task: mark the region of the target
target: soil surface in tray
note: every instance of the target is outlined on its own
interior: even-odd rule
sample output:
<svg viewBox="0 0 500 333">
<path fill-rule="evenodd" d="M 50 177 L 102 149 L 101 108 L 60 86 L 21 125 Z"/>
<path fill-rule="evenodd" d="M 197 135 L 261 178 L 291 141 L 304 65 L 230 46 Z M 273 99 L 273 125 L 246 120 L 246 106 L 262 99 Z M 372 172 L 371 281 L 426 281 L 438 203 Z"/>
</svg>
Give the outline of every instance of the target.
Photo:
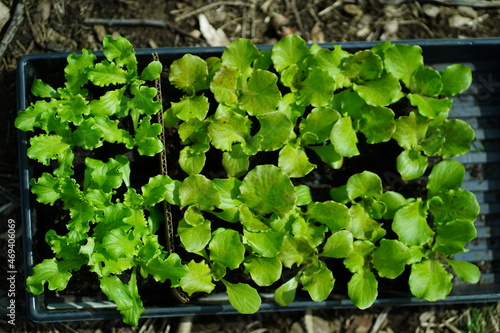
<svg viewBox="0 0 500 333">
<path fill-rule="evenodd" d="M 25 0 L 20 22 L 9 40 L 0 64 L 0 80 L 2 108 L 0 155 L 0 213 L 2 221 L 15 220 L 17 229 L 16 248 L 16 302 L 17 319 L 15 328 L 7 323 L 5 317 L 0 318 L 0 326 L 7 331 L 70 332 L 163 332 L 174 331 L 181 325 L 178 318 L 141 320 L 139 328 L 133 330 L 115 321 L 103 321 L 80 323 L 35 324 L 26 319 L 24 307 L 24 293 L 20 206 L 17 161 L 17 134 L 12 122 L 17 114 L 15 76 L 18 59 L 25 54 L 78 51 L 84 48 L 95 50 L 100 49 L 100 41 L 105 34 L 119 34 L 127 38 L 138 48 L 151 47 L 202 46 L 243 37 L 250 38 L 255 44 L 273 44 L 285 33 L 294 32 L 311 42 L 333 42 L 363 40 L 429 39 L 437 38 L 500 37 L 500 7 L 497 1 L 484 0 L 469 2 L 470 6 L 461 6 L 467 2 L 458 0 L 439 1 L 371 0 L 303 1 L 287 0 L 219 1 L 185 0 L 181 1 L 152 0 L 148 1 L 128 0 L 99 1 L 95 0 Z M 418 332 L 494 331 L 499 328 L 500 309 L 498 304 L 474 307 L 461 306 L 358 310 L 324 310 L 311 312 L 260 314 L 249 316 L 219 316 L 194 318 L 193 332 L 368 332 L 380 324 L 378 332 Z M 207 29 L 201 26 L 199 14 L 203 14 L 211 26 L 224 32 L 214 43 L 206 35 Z M 0 249 L 7 249 L 7 223 L 0 223 Z M 0 250 L 0 278 L 4 281 L 6 277 L 6 251 Z M 126 20 L 114 25 L 90 24 L 85 20 L 98 18 L 106 20 Z M 19 0 L 1 0 L 12 16 Z M 1 40 L 8 35 L 10 20 L 0 31 Z M 129 19 L 147 20 L 138 26 L 127 25 Z M 9 301 L 5 292 L 0 294 L 2 308 Z M 164 23 L 164 27 L 149 26 L 159 21 Z"/>
</svg>

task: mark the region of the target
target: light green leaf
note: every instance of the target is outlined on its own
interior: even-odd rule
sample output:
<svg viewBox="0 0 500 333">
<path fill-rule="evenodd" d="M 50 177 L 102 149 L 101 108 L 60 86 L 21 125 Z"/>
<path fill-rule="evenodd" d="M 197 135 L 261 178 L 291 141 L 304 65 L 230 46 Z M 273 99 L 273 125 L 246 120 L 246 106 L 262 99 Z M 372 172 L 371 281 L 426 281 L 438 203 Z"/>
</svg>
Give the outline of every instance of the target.
<svg viewBox="0 0 500 333">
<path fill-rule="evenodd" d="M 410 102 L 413 106 L 417 107 L 420 114 L 426 117 L 431 118 L 435 118 L 439 116 L 447 113 L 451 108 L 453 101 L 452 99 L 448 98 L 439 99 L 432 97 L 423 96 L 423 95 L 409 93 L 407 96 Z"/>
<path fill-rule="evenodd" d="M 132 71 L 133 72 L 137 70 L 137 61 L 135 56 L 135 52 L 133 46 L 125 37 L 119 36 L 115 39 L 111 36 L 107 35 L 103 40 L 103 49 L 104 54 L 108 61 L 112 62 L 114 61 L 118 66 L 126 67 L 128 71 Z"/>
<path fill-rule="evenodd" d="M 256 284 L 260 286 L 269 286 L 280 279 L 282 271 L 282 265 L 279 259 L 275 257 L 269 258 L 265 258 L 257 256 L 249 256 L 245 261 L 245 273 L 249 273 Z"/>
<path fill-rule="evenodd" d="M 365 197 L 372 196 L 378 198 L 382 193 L 382 182 L 379 176 L 372 172 L 368 171 L 364 171 L 364 172 L 356 174 L 350 177 L 347 182 L 347 193 L 350 200 L 353 201 L 359 197 Z"/>
<path fill-rule="evenodd" d="M 233 144 L 236 143 L 245 143 L 250 136 L 250 129 L 251 123 L 248 118 L 233 111 L 228 111 L 217 115 L 210 123 L 208 127 L 208 132 L 212 141 L 212 145 L 216 148 L 225 151 L 230 151 Z"/>
<path fill-rule="evenodd" d="M 206 145 L 196 145 L 194 146 L 187 146 L 183 148 L 180 152 L 179 157 L 179 164 L 182 170 L 189 175 L 193 175 L 201 173 L 201 172 L 205 165 L 206 160 L 206 156 L 204 150 L 208 149 L 201 149 L 197 147 L 202 146 Z"/>
<path fill-rule="evenodd" d="M 424 259 L 424 260 L 411 266 L 411 271 L 409 279 L 409 284 L 412 294 L 418 298 L 427 300 L 432 302 L 445 298 L 450 292 L 452 288 L 452 281 L 453 275 L 447 272 L 441 263 L 437 260 Z"/>
<path fill-rule="evenodd" d="M 371 256 L 376 246 L 371 241 L 363 240 L 355 240 L 353 244 L 353 249 L 347 257 L 343 261 L 346 268 L 352 273 L 362 273 L 365 268 L 365 264 L 367 260 L 367 257 Z"/>
<path fill-rule="evenodd" d="M 378 293 L 378 283 L 374 274 L 367 267 L 360 272 L 355 272 L 348 283 L 348 292 L 349 298 L 353 301 L 354 305 L 360 309 L 367 309 L 373 304 L 377 297 Z"/>
<path fill-rule="evenodd" d="M 46 172 L 44 172 L 37 180 L 33 179 L 30 182 L 31 189 L 32 193 L 37 196 L 37 201 L 43 204 L 47 204 L 52 205 L 60 198 L 59 183 L 59 179 Z"/>
<path fill-rule="evenodd" d="M 307 76 L 298 86 L 297 104 L 306 106 L 310 104 L 315 107 L 327 106 L 332 99 L 335 84 L 333 79 L 327 71 L 317 67 L 310 67 L 308 70 Z"/>
<path fill-rule="evenodd" d="M 245 247 L 242 242 L 240 235 L 236 230 L 220 228 L 212 233 L 212 239 L 209 244 L 210 258 L 213 261 L 223 265 L 231 269 L 237 269 L 244 259 Z"/>
<path fill-rule="evenodd" d="M 346 230 L 342 230 L 334 233 L 328 238 L 320 255 L 321 256 L 329 257 L 334 258 L 346 258 L 353 250 L 353 237 L 352 233 Z"/>
<path fill-rule="evenodd" d="M 155 80 L 159 78 L 163 70 L 162 65 L 160 61 L 155 60 L 151 62 L 150 62 L 142 72 L 139 78 L 146 81 L 151 81 Z"/>
<path fill-rule="evenodd" d="M 385 69 L 394 75 L 397 79 L 402 80 L 406 87 L 411 88 L 411 78 L 414 71 L 423 66 L 423 61 L 422 50 L 420 46 L 414 45 L 414 46 L 402 44 L 393 44 L 385 51 L 384 58 Z"/>
<path fill-rule="evenodd" d="M 58 92 L 48 84 L 39 79 L 35 79 L 31 88 L 31 93 L 36 96 L 42 98 L 60 98 L 60 96 Z"/>
<path fill-rule="evenodd" d="M 296 202 L 296 196 L 295 189 L 289 177 L 280 169 L 273 165 L 260 165 L 248 173 L 243 180 L 240 189 L 242 195 L 241 200 L 260 214 L 276 213 L 280 216 L 284 216 L 292 209 Z"/>
<path fill-rule="evenodd" d="M 268 230 L 260 232 L 252 232 L 244 229 L 244 239 L 245 243 L 249 245 L 256 254 L 262 257 L 269 258 L 276 257 L 280 251 L 282 247 L 283 239 L 283 234 L 272 230 Z"/>
<path fill-rule="evenodd" d="M 93 68 L 96 57 L 91 50 L 82 49 L 82 55 L 78 55 L 75 53 L 68 55 L 67 60 L 68 63 L 64 70 L 65 76 L 67 82 L 65 84 L 70 90 L 73 94 L 78 94 L 84 92 L 79 89 L 88 82 L 88 71 Z"/>
<path fill-rule="evenodd" d="M 342 156 L 351 157 L 359 155 L 359 151 L 357 147 L 357 143 L 358 141 L 357 136 L 352 124 L 352 119 L 349 117 L 343 117 L 336 122 L 333 127 L 330 136 L 331 141 L 334 146 L 336 151 Z"/>
<path fill-rule="evenodd" d="M 174 115 L 180 119 L 186 121 L 192 118 L 196 118 L 202 121 L 204 120 L 208 112 L 209 108 L 209 103 L 207 98 L 203 95 L 196 95 L 192 97 L 184 97 L 178 102 L 171 102 L 171 109 Z"/>
<path fill-rule="evenodd" d="M 249 161 L 249 156 L 243 150 L 241 144 L 234 144 L 229 152 L 224 152 L 222 159 L 222 164 L 229 178 L 230 177 L 239 177 L 245 174 L 248 170 L 250 164 Z"/>
<path fill-rule="evenodd" d="M 223 103 L 229 106 L 236 106 L 238 103 L 239 94 L 238 79 L 238 69 L 234 67 L 223 66 L 216 72 L 214 77 L 210 84 L 210 89 L 213 93 L 215 98 L 218 103 Z"/>
<path fill-rule="evenodd" d="M 48 282 L 48 290 L 63 290 L 66 288 L 67 284 L 72 276 L 71 271 L 80 269 L 84 261 L 82 257 L 79 258 L 64 260 L 58 260 L 55 258 L 49 259 L 45 259 L 40 263 L 34 266 L 32 275 L 28 277 L 26 282 L 28 291 L 36 295 L 41 294 L 44 290 L 44 284 Z"/>
<path fill-rule="evenodd" d="M 158 175 L 150 178 L 147 184 L 141 187 L 143 199 L 142 205 L 147 206 L 152 206 L 162 201 L 166 196 L 167 189 L 167 185 L 172 184 L 173 180 L 169 176 L 163 175 Z"/>
<path fill-rule="evenodd" d="M 279 111 L 274 111 L 258 117 L 260 128 L 257 134 L 262 136 L 261 147 L 261 151 L 273 151 L 282 148 L 284 144 L 288 142 L 294 135 L 293 128 L 293 124 L 283 112 Z"/>
<path fill-rule="evenodd" d="M 257 291 L 252 287 L 247 284 L 241 283 L 234 284 L 229 282 L 225 280 L 222 280 L 227 289 L 227 292 L 230 304 L 239 312 L 243 314 L 251 314 L 256 312 L 259 310 L 261 303 L 261 299 Z"/>
<path fill-rule="evenodd" d="M 452 64 L 440 73 L 443 86 L 441 93 L 441 95 L 446 96 L 453 96 L 460 93 L 464 91 L 469 87 L 472 82 L 472 73 L 471 68 L 465 65 L 461 64 Z"/>
<path fill-rule="evenodd" d="M 300 277 L 300 281 L 303 286 L 303 289 L 307 291 L 313 301 L 318 302 L 324 301 L 330 294 L 334 287 L 335 279 L 332 273 L 326 266 L 325 262 L 320 262 L 321 269 L 316 270 L 310 274 L 305 273 Z"/>
<path fill-rule="evenodd" d="M 190 54 L 186 54 L 181 58 L 173 61 L 170 67 L 169 78 L 170 82 L 176 87 L 183 90 L 185 92 L 191 97 L 198 91 L 203 90 L 208 88 L 207 80 L 208 74 L 208 67 L 206 62 L 198 56 Z"/>
<path fill-rule="evenodd" d="M 289 177 L 294 178 L 298 178 L 303 177 L 312 171 L 316 166 L 310 162 L 305 150 L 302 146 L 289 142 L 280 150 L 278 160 L 278 165 Z"/>
<path fill-rule="evenodd" d="M 461 261 L 454 260 L 446 258 L 446 262 L 452 267 L 458 277 L 464 281 L 471 283 L 478 283 L 480 279 L 481 275 L 479 268 L 474 264 L 469 262 Z"/>
<path fill-rule="evenodd" d="M 102 87 L 113 85 L 126 84 L 132 77 L 128 72 L 119 66 L 114 64 L 115 63 L 110 63 L 104 60 L 102 62 L 95 65 L 93 69 L 89 70 L 88 75 L 91 82 L 96 85 Z"/>
<path fill-rule="evenodd" d="M 441 193 L 446 192 L 451 189 L 457 189 L 462 186 L 462 182 L 464 178 L 465 172 L 465 167 L 459 162 L 451 160 L 442 161 L 433 167 L 431 172 L 428 178 L 427 188 L 429 197 L 432 197 Z"/>
<path fill-rule="evenodd" d="M 31 138 L 30 141 L 30 146 L 27 151 L 27 155 L 32 159 L 36 159 L 41 163 L 45 165 L 49 165 L 51 160 L 57 159 L 67 150 L 71 149 L 70 144 L 66 143 L 64 138 L 57 135 L 53 135 L 41 134 Z"/>
<path fill-rule="evenodd" d="M 409 116 L 403 116 L 396 119 L 396 129 L 392 137 L 398 142 L 398 144 L 402 147 L 407 150 L 417 147 L 421 140 L 425 138 L 429 125 L 431 121 L 427 118 L 419 116 L 412 112 Z"/>
<path fill-rule="evenodd" d="M 159 256 L 147 262 L 147 265 L 140 266 L 157 281 L 163 283 L 168 279 L 171 283 L 171 287 L 176 287 L 180 286 L 179 280 L 184 277 L 188 274 L 188 267 L 182 264 L 181 258 L 175 253 L 171 253 L 168 257 L 164 259 Z"/>
<path fill-rule="evenodd" d="M 334 90 L 342 88 L 348 87 L 353 84 L 348 78 L 341 70 L 340 65 L 342 60 L 350 55 L 350 53 L 346 51 L 342 50 L 341 45 L 335 45 L 333 50 L 330 50 L 322 48 L 314 54 L 314 63 L 323 69 L 327 70 L 334 81 Z"/>
<path fill-rule="evenodd" d="M 459 221 L 452 221 L 448 223 L 439 225 L 437 228 L 437 235 L 433 249 L 434 251 L 438 251 L 447 255 L 451 256 L 458 253 L 467 252 L 465 245 L 476 237 L 477 233 L 475 226 L 472 222 L 463 221 L 457 220 Z"/>
<path fill-rule="evenodd" d="M 380 277 L 383 277 L 393 279 L 402 274 L 409 258 L 410 258 L 410 251 L 407 246 L 398 240 L 388 239 L 382 239 L 379 246 L 375 250 L 373 254 L 373 264 Z"/>
<path fill-rule="evenodd" d="M 390 141 L 396 128 L 396 123 L 394 119 L 395 115 L 393 111 L 389 108 L 383 107 L 372 107 L 368 106 L 363 109 L 361 116 L 357 122 L 359 129 L 365 136 L 367 138 L 367 142 L 371 144 Z"/>
<path fill-rule="evenodd" d="M 87 102 L 83 96 L 79 95 L 67 100 L 62 100 L 59 104 L 57 109 L 57 113 L 61 120 L 71 122 L 77 126 L 81 124 L 84 119 L 83 115 L 88 115 L 90 112 L 90 108 Z"/>
<path fill-rule="evenodd" d="M 227 45 L 221 57 L 223 67 L 224 66 L 229 66 L 237 68 L 245 78 L 251 75 L 252 70 L 251 65 L 260 55 L 258 48 L 248 39 L 240 38 Z"/>
<path fill-rule="evenodd" d="M 109 192 L 121 186 L 124 181 L 129 182 L 128 177 L 130 173 L 130 163 L 127 157 L 123 155 L 117 155 L 114 159 L 109 157 L 108 162 L 102 162 L 102 161 L 87 157 L 85 160 L 86 170 L 85 168 L 84 189 L 101 189 L 105 192 Z"/>
<path fill-rule="evenodd" d="M 220 204 L 220 195 L 213 182 L 202 175 L 191 175 L 185 179 L 182 185 L 179 189 L 179 195 L 181 206 L 184 207 L 188 205 L 198 205 L 201 210 L 211 210 L 211 208 Z"/>
<path fill-rule="evenodd" d="M 354 84 L 352 89 L 359 94 L 361 98 L 365 100 L 367 104 L 375 106 L 385 106 L 394 103 L 402 97 L 401 90 L 401 86 L 398 80 L 390 73 L 384 74 L 378 79 L 366 82 L 362 84 Z"/>
<path fill-rule="evenodd" d="M 278 287 L 275 292 L 274 299 L 278 304 L 282 306 L 286 306 L 293 302 L 295 298 L 298 284 L 300 276 L 300 274 L 297 274 L 285 283 Z"/>
<path fill-rule="evenodd" d="M 278 72 L 281 72 L 291 65 L 297 65 L 302 68 L 305 67 L 307 62 L 311 56 L 311 54 L 303 39 L 297 35 L 291 34 L 279 40 L 273 47 L 271 56 L 273 61 L 274 66 Z"/>
<path fill-rule="evenodd" d="M 181 288 L 185 292 L 190 296 L 196 292 L 210 293 L 215 289 L 215 285 L 212 281 L 212 276 L 210 267 L 204 262 L 200 262 L 198 263 L 192 260 L 187 264 L 189 270 L 188 274 L 180 279 Z"/>
<path fill-rule="evenodd" d="M 102 290 L 110 300 L 114 301 L 123 317 L 123 321 L 128 324 L 137 327 L 140 316 L 144 310 L 143 304 L 138 293 L 136 276 L 135 271 L 131 274 L 130 281 L 126 284 L 122 283 L 120 279 L 115 275 L 107 276 L 100 278 L 100 285 Z"/>
<path fill-rule="evenodd" d="M 428 158 L 420 153 L 421 152 L 417 150 L 412 149 L 410 150 L 405 150 L 399 154 L 396 161 L 397 165 L 397 169 L 401 176 L 403 180 L 413 180 L 419 178 L 424 175 L 428 165 Z"/>
<path fill-rule="evenodd" d="M 73 133 L 73 140 L 75 145 L 83 148 L 87 150 L 92 150 L 102 146 L 101 137 L 102 139 L 103 132 L 99 127 L 95 126 L 96 122 L 95 118 L 86 118 L 80 125 Z"/>
<path fill-rule="evenodd" d="M 321 107 L 319 108 L 315 108 L 308 114 L 306 118 L 302 119 L 300 126 L 301 137 L 308 133 L 314 133 L 316 137 L 314 140 L 308 139 L 302 139 L 303 144 L 317 144 L 322 143 L 329 139 L 332 128 L 335 122 L 340 119 L 340 114 L 336 111 L 328 107 Z"/>
<path fill-rule="evenodd" d="M 95 124 L 92 128 L 97 128 L 103 132 L 102 136 L 104 140 L 110 143 L 123 143 L 129 146 L 133 140 L 129 132 L 125 130 L 118 127 L 120 124 L 118 120 L 112 120 L 107 117 L 95 117 Z"/>
<path fill-rule="evenodd" d="M 158 100 L 155 100 L 155 98 L 158 92 L 157 92 L 156 88 L 143 85 L 136 85 L 131 86 L 131 91 L 134 96 L 131 100 L 129 104 L 133 111 L 139 114 L 152 115 L 157 113 L 162 107 L 162 102 Z M 131 112 L 133 118 L 135 115 Z M 136 123 L 134 120 L 134 126 Z"/>
<path fill-rule="evenodd" d="M 243 110 L 247 111 L 249 115 L 256 116 L 260 116 L 270 112 L 275 111 L 279 101 L 281 98 L 281 94 L 276 84 L 278 79 L 276 75 L 271 72 L 262 70 L 257 70 L 252 73 L 249 79 L 246 86 L 243 88 L 241 96 L 239 100 L 239 107 Z"/>
<path fill-rule="evenodd" d="M 392 228 L 396 233 L 401 241 L 407 246 L 416 245 L 423 245 L 431 241 L 434 234 L 434 232 L 429 226 L 427 222 L 426 215 L 427 215 L 421 199 L 417 199 L 417 201 L 409 203 L 409 204 L 399 209 L 395 214 Z"/>
<path fill-rule="evenodd" d="M 128 97 L 124 96 L 125 91 L 125 87 L 108 91 L 98 99 L 91 100 L 89 103 L 90 110 L 90 114 L 97 117 L 104 116 L 104 117 L 113 115 L 120 116 L 125 116 L 128 111 L 127 109 Z"/>
<path fill-rule="evenodd" d="M 460 189 L 450 190 L 432 198 L 429 202 L 429 209 L 437 223 L 449 222 L 459 220 L 471 222 L 475 221 L 480 211 L 480 207 L 476 197 L 472 192 Z"/>
<path fill-rule="evenodd" d="M 353 204 L 349 209 L 352 219 L 350 225 L 346 229 L 350 231 L 356 239 L 371 239 L 378 234 L 378 230 L 383 230 L 380 223 L 371 218 L 368 211 L 360 204 Z"/>
<path fill-rule="evenodd" d="M 447 119 L 441 126 L 442 132 L 445 139 L 442 150 L 440 154 L 443 158 L 449 158 L 462 155 L 466 153 L 470 150 L 470 146 L 472 141 L 475 137 L 474 131 L 470 125 L 466 122 L 462 120 L 458 119 Z"/>
<path fill-rule="evenodd" d="M 334 169 L 340 169 L 343 164 L 343 157 L 336 151 L 334 146 L 330 143 L 320 146 L 309 146 L 308 148 L 313 150 L 321 159 L 325 163 Z"/>
<path fill-rule="evenodd" d="M 442 89 L 443 85 L 441 81 L 441 76 L 439 72 L 432 68 L 428 67 L 421 67 L 413 72 L 411 79 L 411 91 L 416 94 L 433 97 L 439 95 Z"/>
<path fill-rule="evenodd" d="M 303 263 L 304 259 L 310 257 L 315 250 L 310 244 L 308 240 L 298 237 L 296 237 L 289 235 L 284 236 L 281 252 L 278 255 L 278 257 L 285 267 L 291 268 L 295 265 L 300 265 Z"/>
<path fill-rule="evenodd" d="M 351 221 L 351 216 L 348 208 L 344 205 L 340 203 L 333 201 L 326 201 L 324 202 L 316 202 L 313 206 L 309 208 L 307 215 L 313 220 L 321 223 L 328 226 L 329 230 L 334 233 L 348 227 Z"/>
<path fill-rule="evenodd" d="M 196 225 L 190 225 L 184 217 L 178 222 L 178 226 L 177 231 L 183 246 L 188 252 L 195 253 L 200 251 L 204 249 L 211 240 L 211 222 L 208 220 L 204 220 Z"/>
<path fill-rule="evenodd" d="M 406 205 L 408 202 L 405 197 L 401 194 L 397 192 L 391 191 L 385 191 L 380 198 L 380 202 L 384 203 L 386 207 L 386 211 L 383 217 L 384 219 L 391 220 L 394 218 L 394 214 L 402 207 Z"/>
<path fill-rule="evenodd" d="M 383 64 L 381 58 L 376 54 L 370 50 L 363 50 L 357 52 L 351 56 L 345 59 L 342 64 L 342 68 L 344 72 L 350 80 L 360 83 L 380 78 L 383 68 Z"/>
</svg>

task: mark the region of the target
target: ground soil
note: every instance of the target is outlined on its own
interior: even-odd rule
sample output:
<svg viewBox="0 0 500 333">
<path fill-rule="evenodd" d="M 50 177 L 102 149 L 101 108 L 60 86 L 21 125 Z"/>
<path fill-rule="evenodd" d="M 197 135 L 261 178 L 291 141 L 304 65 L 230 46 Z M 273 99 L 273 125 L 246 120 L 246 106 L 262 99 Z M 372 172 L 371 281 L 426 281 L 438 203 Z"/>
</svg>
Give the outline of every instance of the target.
<svg viewBox="0 0 500 333">
<path fill-rule="evenodd" d="M 24 294 L 20 206 L 17 160 L 17 134 L 12 122 L 17 115 L 16 96 L 16 73 L 17 61 L 26 54 L 77 51 L 83 48 L 99 50 L 101 40 L 106 34 L 121 35 L 129 39 L 136 48 L 159 47 L 202 46 L 222 44 L 240 37 L 250 38 L 255 44 L 272 44 L 288 33 L 297 33 L 309 42 L 378 41 L 383 40 L 500 37 L 500 6 L 499 2 L 475 1 L 463 6 L 464 1 L 447 0 L 445 5 L 438 1 L 374 0 L 312 0 L 306 1 L 288 0 L 214 1 L 188 0 L 178 1 L 156 0 L 143 1 L 135 0 L 25 0 L 20 23 L 11 40 L 4 40 L 9 34 L 10 20 L 0 30 L 0 38 L 8 44 L 0 62 L 0 99 L 1 103 L 0 138 L 0 276 L 3 287 L 7 274 L 6 259 L 7 220 L 16 221 L 16 290 L 17 318 L 15 327 L 9 325 L 4 312 L 9 301 L 6 288 L 0 288 L 0 331 L 27 332 L 162 332 L 175 331 L 191 324 L 179 318 L 142 320 L 137 329 L 131 329 L 118 322 L 106 321 L 79 323 L 36 324 L 28 320 L 23 305 Z M 195 317 L 191 323 L 193 332 L 439 332 L 484 331 L 482 326 L 485 322 L 489 331 L 499 332 L 498 319 L 500 310 L 498 305 L 406 308 L 377 308 L 366 311 L 354 310 L 325 310 L 309 312 L 260 314 L 248 316 Z M 200 13 L 206 17 L 211 27 L 221 30 L 213 36 L 208 35 L 209 29 L 200 23 Z M 1 0 L 12 16 L 20 0 Z M 88 19 L 105 19 L 103 24 L 91 24 Z M 475 329 L 466 325 L 476 319 L 479 324 Z"/>
</svg>

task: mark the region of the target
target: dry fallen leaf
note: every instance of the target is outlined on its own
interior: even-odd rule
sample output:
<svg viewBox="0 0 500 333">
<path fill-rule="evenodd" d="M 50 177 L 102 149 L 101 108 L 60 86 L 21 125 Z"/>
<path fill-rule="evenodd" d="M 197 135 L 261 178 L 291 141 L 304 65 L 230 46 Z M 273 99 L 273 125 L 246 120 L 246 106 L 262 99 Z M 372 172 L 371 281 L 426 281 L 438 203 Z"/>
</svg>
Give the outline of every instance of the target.
<svg viewBox="0 0 500 333">
<path fill-rule="evenodd" d="M 219 29 L 215 29 L 210 23 L 207 18 L 203 13 L 198 15 L 200 30 L 203 36 L 207 42 L 210 46 L 227 46 L 230 42 L 223 30 Z"/>
</svg>

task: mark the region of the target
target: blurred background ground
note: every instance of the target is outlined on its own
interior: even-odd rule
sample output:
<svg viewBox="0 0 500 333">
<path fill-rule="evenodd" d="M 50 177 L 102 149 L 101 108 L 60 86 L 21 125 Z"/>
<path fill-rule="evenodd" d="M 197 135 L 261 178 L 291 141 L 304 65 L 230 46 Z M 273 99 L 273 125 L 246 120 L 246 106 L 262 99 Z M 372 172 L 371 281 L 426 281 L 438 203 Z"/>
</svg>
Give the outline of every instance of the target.
<svg viewBox="0 0 500 333">
<path fill-rule="evenodd" d="M 296 33 L 309 42 L 376 41 L 383 40 L 485 37 L 500 37 L 500 1 L 478 0 L 461 0 L 409 1 L 401 0 L 260 0 L 242 1 L 92 0 L 0 0 L 0 134 L 0 286 L 0 332 L 174 332 L 189 328 L 193 332 L 358 332 L 499 332 L 500 304 L 493 304 L 373 309 L 367 311 L 351 310 L 324 310 L 311 312 L 260 314 L 249 316 L 223 316 L 187 318 L 144 319 L 136 329 L 114 321 L 74 322 L 46 324 L 35 324 L 28 320 L 24 311 L 21 227 L 17 158 L 17 134 L 13 124 L 17 112 L 15 79 L 17 62 L 24 54 L 78 51 L 83 48 L 98 50 L 104 35 L 121 35 L 129 39 L 136 48 L 220 45 L 241 37 L 249 38 L 256 44 L 273 44 L 287 33 Z M 17 315 L 15 328 L 8 324 L 5 314 L 7 303 L 6 276 L 7 222 L 10 218 L 16 222 L 16 254 L 17 278 L 16 292 Z"/>
</svg>

